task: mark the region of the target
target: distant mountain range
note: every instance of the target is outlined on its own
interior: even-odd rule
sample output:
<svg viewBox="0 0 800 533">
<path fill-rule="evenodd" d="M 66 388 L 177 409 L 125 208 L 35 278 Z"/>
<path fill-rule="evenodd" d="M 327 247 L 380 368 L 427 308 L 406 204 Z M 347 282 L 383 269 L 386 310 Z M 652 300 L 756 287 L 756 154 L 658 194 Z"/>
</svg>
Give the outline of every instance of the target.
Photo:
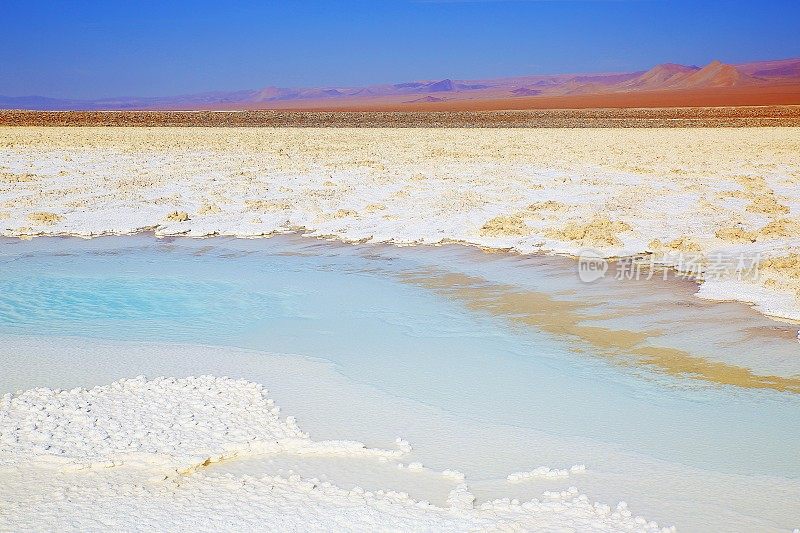
<svg viewBox="0 0 800 533">
<path fill-rule="evenodd" d="M 269 109 L 356 110 L 441 110 L 615 107 L 660 107 L 706 105 L 741 105 L 800 104 L 800 58 L 731 65 L 714 61 L 702 67 L 668 63 L 658 65 L 646 71 L 623 73 L 541 75 L 479 80 L 428 80 L 360 87 L 266 88 L 226 92 L 211 92 L 168 97 L 124 97 L 88 100 L 57 99 L 37 96 L 17 97 L 0 96 L 0 108 L 39 110 L 194 110 Z"/>
</svg>

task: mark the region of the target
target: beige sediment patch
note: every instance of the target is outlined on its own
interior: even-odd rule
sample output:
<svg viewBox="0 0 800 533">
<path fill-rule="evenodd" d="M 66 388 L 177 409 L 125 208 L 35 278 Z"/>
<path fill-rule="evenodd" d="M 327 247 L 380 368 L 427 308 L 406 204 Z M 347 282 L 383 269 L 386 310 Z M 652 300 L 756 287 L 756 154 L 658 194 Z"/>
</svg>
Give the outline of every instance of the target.
<svg viewBox="0 0 800 533">
<path fill-rule="evenodd" d="M 180 203 L 181 199 L 179 194 L 175 194 L 170 196 L 163 196 L 153 199 L 152 203 L 156 205 L 164 205 Z"/>
<path fill-rule="evenodd" d="M 737 176 L 733 179 L 748 192 L 752 194 L 757 193 L 772 192 L 766 182 L 766 179 L 762 176 L 745 175 L 741 176 Z"/>
<path fill-rule="evenodd" d="M 727 242 L 736 243 L 750 243 L 755 242 L 758 234 L 757 232 L 747 231 L 742 228 L 737 226 L 737 227 L 726 228 L 720 229 L 715 232 L 715 236 L 719 239 Z"/>
<path fill-rule="evenodd" d="M 595 217 L 589 223 L 583 224 L 572 222 L 566 225 L 563 229 L 557 230 L 552 229 L 545 231 L 545 236 L 559 240 L 573 241 L 585 246 L 595 246 L 599 247 L 614 246 L 619 246 L 623 245 L 617 234 L 633 230 L 630 225 L 622 221 L 613 221 L 605 217 Z"/>
<path fill-rule="evenodd" d="M 702 246 L 694 239 L 683 235 L 672 240 L 665 244 L 664 247 L 675 251 L 686 252 L 702 252 Z"/>
<path fill-rule="evenodd" d="M 747 212 L 766 215 L 777 215 L 788 214 L 790 210 L 788 206 L 778 203 L 775 197 L 774 193 L 770 193 L 757 196 L 751 200 L 750 204 L 745 209 Z"/>
<path fill-rule="evenodd" d="M 11 217 L 11 213 L 7 212 L 0 212 L 0 220 L 4 220 L 12 218 Z"/>
<path fill-rule="evenodd" d="M 531 204 L 526 208 L 527 212 L 532 213 L 536 213 L 542 211 L 563 211 L 568 210 L 569 206 L 561 202 L 551 200 L 536 202 Z"/>
<path fill-rule="evenodd" d="M 49 212 L 34 212 L 29 214 L 27 218 L 31 223 L 39 225 L 51 225 L 55 224 L 63 219 L 63 217 L 55 213 Z"/>
<path fill-rule="evenodd" d="M 336 189 L 332 187 L 317 189 L 308 189 L 303 193 L 309 197 L 328 200 L 336 199 L 338 193 Z"/>
<path fill-rule="evenodd" d="M 481 208 L 490 203 L 486 196 L 476 191 L 466 188 L 445 189 L 437 197 L 433 206 L 434 212 L 437 216 L 447 216 L 454 212 L 466 212 Z"/>
<path fill-rule="evenodd" d="M 115 184 L 116 188 L 122 191 L 137 191 L 143 189 L 150 188 L 163 185 L 163 179 L 159 180 L 143 176 L 135 176 L 135 177 L 117 180 Z"/>
<path fill-rule="evenodd" d="M 796 219 L 780 219 L 770 222 L 758 231 L 758 239 L 770 239 L 791 237 L 793 236 L 800 237 L 800 222 Z"/>
<path fill-rule="evenodd" d="M 512 215 L 500 215 L 489 220 L 480 228 L 480 235 L 484 236 L 495 237 L 525 236 L 530 234 L 531 230 L 519 214 Z"/>
<path fill-rule="evenodd" d="M 779 203 L 774 192 L 768 185 L 764 177 L 760 176 L 739 176 L 734 179 L 738 183 L 745 189 L 741 191 L 731 191 L 723 193 L 725 196 L 748 200 L 749 202 L 745 209 L 747 212 L 765 215 L 775 215 L 788 214 L 789 208 L 784 205 Z"/>
<path fill-rule="evenodd" d="M 349 209 L 340 209 L 333 213 L 333 218 L 337 218 L 355 217 L 359 215 L 355 210 Z"/>
<path fill-rule="evenodd" d="M 5 183 L 13 183 L 30 182 L 35 181 L 36 177 L 34 174 L 26 173 L 18 173 L 0 172 L 0 182 Z"/>
<path fill-rule="evenodd" d="M 758 266 L 759 276 L 763 285 L 769 287 L 793 292 L 796 298 L 800 300 L 800 254 L 796 253 L 792 253 L 785 256 L 768 258 L 761 261 Z"/>
<path fill-rule="evenodd" d="M 368 204 L 365 208 L 366 213 L 372 213 L 383 210 L 387 209 L 386 205 L 379 203 L 370 203 L 372 204 Z"/>
<path fill-rule="evenodd" d="M 639 364 L 672 376 L 687 377 L 717 384 L 800 393 L 800 378 L 757 374 L 746 368 L 707 359 L 680 349 L 654 346 L 648 343 L 662 335 L 659 331 L 634 331 L 587 325 L 587 322 L 597 318 L 589 313 L 591 305 L 575 301 L 557 299 L 548 294 L 534 291 L 523 291 L 511 286 L 490 283 L 481 278 L 435 270 L 404 274 L 399 277 L 404 282 L 428 289 L 461 302 L 470 310 L 485 312 L 553 334 L 565 336 L 594 347 L 596 353 L 619 365 Z M 790 261 L 794 268 L 800 269 L 800 255 Z"/>
<path fill-rule="evenodd" d="M 716 198 L 724 200 L 725 199 L 730 198 L 742 200 L 748 200 L 752 196 L 745 191 L 741 190 L 731 190 L 729 191 L 724 191 L 716 193 Z"/>
<path fill-rule="evenodd" d="M 189 219 L 188 213 L 184 211 L 173 211 L 166 216 L 166 220 L 177 222 L 181 222 L 188 221 Z"/>
<path fill-rule="evenodd" d="M 369 159 L 354 158 L 354 159 L 345 163 L 344 167 L 346 168 L 355 166 L 356 167 L 365 167 L 377 171 L 382 171 L 386 170 L 385 165 L 380 161 Z"/>
<path fill-rule="evenodd" d="M 197 215 L 203 215 L 216 214 L 221 212 L 223 210 L 215 204 L 203 204 L 197 211 Z"/>
<path fill-rule="evenodd" d="M 276 212 L 291 209 L 291 203 L 283 201 L 261 200 L 247 200 L 244 202 L 247 209 L 252 211 L 267 212 Z"/>
<path fill-rule="evenodd" d="M 544 219 L 557 220 L 563 216 L 563 213 L 570 209 L 569 205 L 553 200 L 548 200 L 546 201 L 536 202 L 531 204 L 524 210 L 524 214 L 527 219 L 538 220 L 546 220 Z"/>
</svg>

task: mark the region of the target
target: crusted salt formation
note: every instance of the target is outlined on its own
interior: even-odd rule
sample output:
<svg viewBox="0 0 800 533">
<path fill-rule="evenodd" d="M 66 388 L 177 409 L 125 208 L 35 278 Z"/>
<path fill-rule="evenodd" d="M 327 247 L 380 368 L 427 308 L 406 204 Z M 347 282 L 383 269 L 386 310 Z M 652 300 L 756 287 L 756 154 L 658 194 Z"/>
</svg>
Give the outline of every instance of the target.
<svg viewBox="0 0 800 533">
<path fill-rule="evenodd" d="M 3 430 L 0 445 L 0 465 L 34 464 L 44 459 L 78 467 L 124 462 L 129 453 L 157 461 L 171 461 L 178 469 L 207 464 L 222 459 L 257 453 L 334 454 L 366 454 L 393 457 L 409 451 L 407 443 L 398 440 L 398 450 L 369 450 L 361 443 L 342 441 L 313 442 L 297 426 L 293 418 L 281 419 L 277 408 L 260 385 L 240 380 L 202 376 L 182 379 L 162 378 L 149 381 L 142 377 L 119 381 L 107 386 L 66 391 L 33 389 L 16 396 L 6 394 L 0 403 L 0 426 Z"/>
<path fill-rule="evenodd" d="M 188 212 L 183 211 L 173 211 L 166 216 L 166 220 L 171 221 L 180 222 L 184 222 L 189 220 Z"/>
<path fill-rule="evenodd" d="M 664 245 L 668 249 L 681 252 L 702 252 L 702 247 L 697 240 L 687 236 L 683 235 L 670 241 Z"/>
<path fill-rule="evenodd" d="M 11 183 L 30 182 L 35 180 L 36 176 L 32 174 L 28 173 L 18 173 L 0 172 L 0 182 Z"/>
<path fill-rule="evenodd" d="M 211 203 L 203 204 L 197 211 L 197 215 L 211 215 L 220 213 L 222 210 L 218 205 Z"/>
<path fill-rule="evenodd" d="M 63 217 L 55 213 L 49 212 L 33 212 L 28 215 L 28 221 L 33 224 L 42 225 L 51 225 L 55 224 L 63 219 Z"/>
<path fill-rule="evenodd" d="M 521 216 L 517 215 L 500 215 L 489 220 L 481 227 L 480 232 L 481 236 L 496 237 L 516 237 L 529 235 L 531 231 Z"/>
<path fill-rule="evenodd" d="M 309 455 L 331 458 L 365 455 L 394 459 L 411 451 L 407 442 L 398 438 L 396 450 L 372 449 L 353 441 L 312 441 L 290 417 L 283 419 L 262 386 L 245 381 L 204 376 L 187 378 L 130 379 L 91 389 L 56 390 L 34 389 L 17 395 L 5 394 L 0 401 L 0 478 L 9 481 L 0 495 L 0 530 L 47 529 L 93 531 L 143 529 L 212 531 L 263 528 L 265 523 L 282 530 L 413 531 L 458 531 L 496 529 L 611 531 L 662 531 L 657 524 L 633 515 L 622 502 L 615 509 L 591 502 L 574 488 L 560 492 L 546 492 L 540 501 L 496 500 L 477 505 L 461 473 L 450 471 L 442 473 L 459 483 L 447 496 L 447 507 L 438 507 L 394 491 L 345 490 L 314 478 L 215 474 L 213 462 L 279 454 Z M 424 469 L 413 462 L 408 468 Z"/>
<path fill-rule="evenodd" d="M 790 238 L 797 238 L 800 234 L 800 220 L 796 219 L 791 219 L 781 218 L 772 221 L 759 230 L 757 238 L 759 240 Z"/>
<path fill-rule="evenodd" d="M 582 246 L 586 246 L 604 248 L 620 246 L 623 245 L 618 235 L 623 232 L 632 231 L 632 227 L 624 221 L 612 221 L 605 217 L 600 216 L 593 218 L 589 223 L 570 222 L 563 228 L 559 230 L 549 230 L 545 232 L 546 236 L 554 239 L 572 241 L 578 243 Z"/>
<path fill-rule="evenodd" d="M 740 227 L 732 227 L 730 228 L 723 228 L 715 231 L 715 236 L 720 239 L 726 242 L 737 243 L 751 243 L 756 241 L 758 236 L 758 232 L 747 231 Z"/>
<path fill-rule="evenodd" d="M 511 248 L 522 253 L 541 252 L 577 255 L 588 246 L 604 257 L 633 255 L 661 249 L 671 254 L 781 256 L 800 245 L 800 191 L 796 169 L 800 167 L 800 128 L 539 130 L 397 129 L 330 129 L 96 128 L 19 128 L 0 128 L 6 147 L 0 154 L 0 212 L 0 234 L 7 236 L 128 234 L 147 229 L 162 235 L 232 235 L 250 238 L 303 227 L 305 233 L 350 241 L 413 244 L 463 242 L 485 247 Z M 780 306 L 773 305 L 777 289 L 764 286 L 758 279 L 730 279 L 705 295 L 756 302 L 761 310 L 800 320 L 800 302 L 791 291 Z M 33 212 L 53 213 L 62 218 L 33 223 L 27 216 Z M 198 214 L 187 220 L 164 219 L 167 211 Z M 690 272 L 704 280 L 703 272 Z"/>
<path fill-rule="evenodd" d="M 793 253 L 785 256 L 773 257 L 766 259 L 759 264 L 759 271 L 765 286 L 771 288 L 787 292 L 793 291 L 800 299 L 800 253 Z"/>
<path fill-rule="evenodd" d="M 250 211 L 268 212 L 281 211 L 291 209 L 291 203 L 284 201 L 258 200 L 245 200 L 245 205 Z"/>
</svg>

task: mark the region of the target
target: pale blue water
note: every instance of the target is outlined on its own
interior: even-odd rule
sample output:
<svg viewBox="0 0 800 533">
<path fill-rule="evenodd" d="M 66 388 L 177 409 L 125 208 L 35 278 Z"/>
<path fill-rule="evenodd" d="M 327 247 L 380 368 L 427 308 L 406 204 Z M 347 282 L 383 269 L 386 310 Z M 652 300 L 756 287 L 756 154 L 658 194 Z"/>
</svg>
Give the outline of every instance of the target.
<svg viewBox="0 0 800 533">
<path fill-rule="evenodd" d="M 0 247 L 0 334 L 62 336 L 214 344 L 312 356 L 333 361 L 340 373 L 393 394 L 440 407 L 460 416 L 539 429 L 551 434 L 592 439 L 661 459 L 722 472 L 800 477 L 800 450 L 796 441 L 800 420 L 800 399 L 797 394 L 714 385 L 614 365 L 588 352 L 576 353 L 574 341 L 510 323 L 503 318 L 469 310 L 462 303 L 401 281 L 402 273 L 418 273 L 434 267 L 575 298 L 585 297 L 561 258 L 523 259 L 479 257 L 476 251 L 458 247 L 423 249 L 336 245 L 292 236 L 261 240 L 159 240 L 142 236 L 94 239 L 37 239 L 31 242 L 5 241 Z M 663 327 L 678 323 L 669 310 L 672 299 L 689 301 L 685 287 L 672 294 L 665 286 L 649 291 L 610 284 L 586 288 L 585 298 L 596 298 L 599 307 L 616 297 L 649 304 L 664 299 L 664 313 L 651 311 Z M 730 332 L 722 325 L 698 336 L 707 351 L 730 349 Z M 731 310 L 727 303 L 719 306 L 719 313 L 738 313 L 762 328 L 765 319 Z M 0 349 L 0 364 L 15 357 L 13 350 Z M 733 351 L 758 351 L 754 343 L 737 345 Z M 749 359 L 771 356 L 753 352 Z M 788 341 L 782 349 L 796 350 Z M 0 376 L 0 392 L 7 390 Z"/>
</svg>

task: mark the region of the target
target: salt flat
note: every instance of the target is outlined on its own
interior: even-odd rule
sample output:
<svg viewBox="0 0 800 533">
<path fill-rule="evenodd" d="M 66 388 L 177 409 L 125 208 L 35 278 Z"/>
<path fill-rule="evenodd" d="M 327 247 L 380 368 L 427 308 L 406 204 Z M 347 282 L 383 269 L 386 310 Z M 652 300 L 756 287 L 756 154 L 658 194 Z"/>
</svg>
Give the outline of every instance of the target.
<svg viewBox="0 0 800 533">
<path fill-rule="evenodd" d="M 5 236 L 126 234 L 153 228 L 158 235 L 205 236 L 215 234 L 253 237 L 298 230 L 345 240 L 405 244 L 457 241 L 493 248 L 578 255 L 588 248 L 606 257 L 644 254 L 654 264 L 670 265 L 704 281 L 700 296 L 753 302 L 765 314 L 800 320 L 800 128 L 672 129 L 501 129 L 141 128 L 47 128 L 9 127 L 0 129 L 0 231 Z M 755 261 L 745 275 L 731 264 Z"/>
</svg>

